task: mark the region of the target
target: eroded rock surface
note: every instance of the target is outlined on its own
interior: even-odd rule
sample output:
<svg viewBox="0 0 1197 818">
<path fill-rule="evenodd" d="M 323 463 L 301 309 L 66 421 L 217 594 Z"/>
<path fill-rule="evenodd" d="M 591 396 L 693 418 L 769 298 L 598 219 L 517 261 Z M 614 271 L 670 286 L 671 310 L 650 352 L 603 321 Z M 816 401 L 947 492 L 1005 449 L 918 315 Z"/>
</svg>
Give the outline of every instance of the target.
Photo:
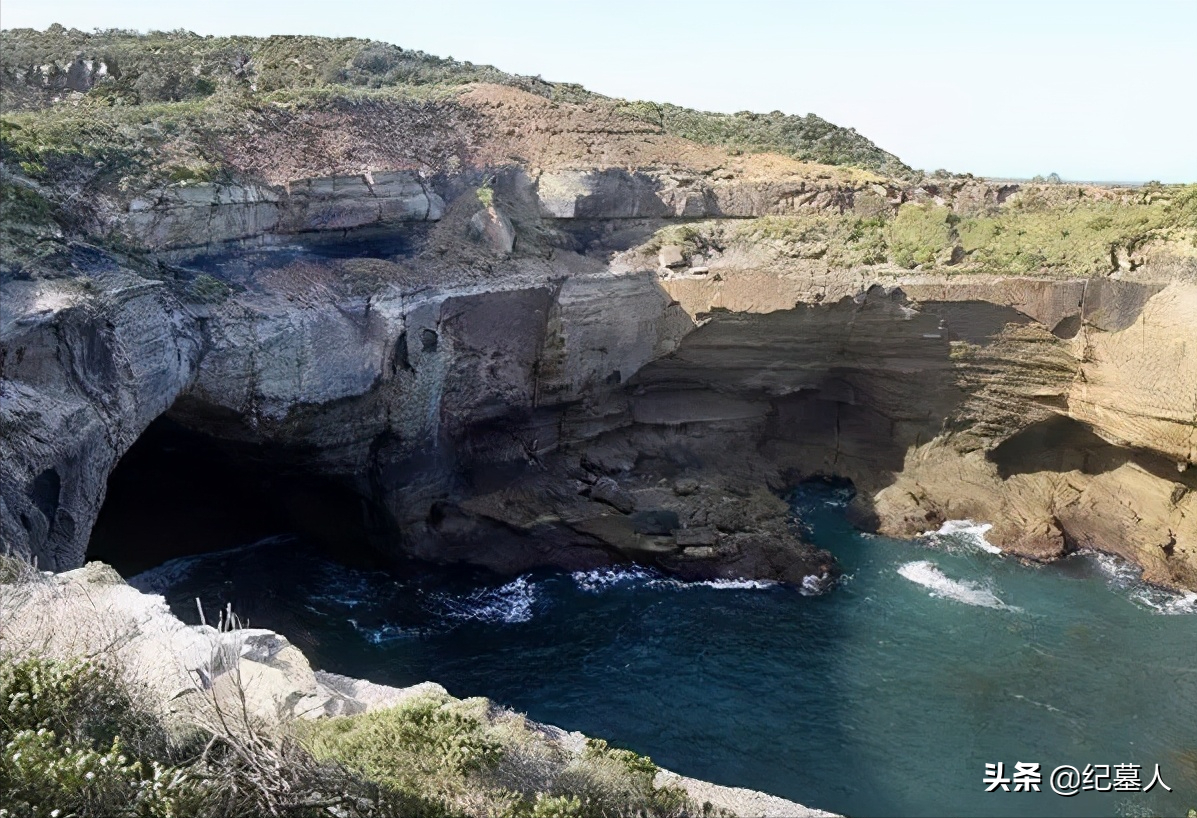
<svg viewBox="0 0 1197 818">
<path fill-rule="evenodd" d="M 771 155 L 736 156 L 514 92 L 478 86 L 459 98 L 495 127 L 459 130 L 461 156 L 486 166 L 418 172 L 378 151 L 363 173 L 284 179 L 235 164 L 238 180 L 96 194 L 89 217 L 135 252 L 58 237 L 70 267 L 52 276 L 5 280 L 0 335 L 4 474 L 0 478 L 0 526 L 7 548 L 52 570 L 81 565 L 113 464 L 160 414 L 220 441 L 235 441 L 265 467 L 329 478 L 361 498 L 361 524 L 377 551 L 519 571 L 546 565 L 580 569 L 634 559 L 698 579 L 751 575 L 816 586 L 835 576 L 834 559 L 802 542 L 780 493 L 804 476 L 839 475 L 856 483 L 858 519 L 889 533 L 916 534 L 953 517 L 989 521 L 1001 546 L 1040 559 L 1088 546 L 1127 555 L 1162 585 L 1197 586 L 1192 463 L 1197 459 L 1197 369 L 1192 321 L 1197 302 L 1197 260 L 1172 233 L 1136 247 L 1115 246 L 1088 278 L 952 273 L 967 251 L 945 244 L 935 263 L 913 271 L 831 246 L 837 217 L 850 218 L 858 231 L 914 202 L 957 214 L 992 214 L 1021 196 L 1016 188 L 968 180 L 915 186 L 855 170 L 822 168 Z M 1104 203 L 1124 194 L 1096 189 L 1076 193 Z M 552 113 L 563 118 L 547 130 L 531 116 Z M 700 243 L 694 219 L 714 225 Z"/>
</svg>

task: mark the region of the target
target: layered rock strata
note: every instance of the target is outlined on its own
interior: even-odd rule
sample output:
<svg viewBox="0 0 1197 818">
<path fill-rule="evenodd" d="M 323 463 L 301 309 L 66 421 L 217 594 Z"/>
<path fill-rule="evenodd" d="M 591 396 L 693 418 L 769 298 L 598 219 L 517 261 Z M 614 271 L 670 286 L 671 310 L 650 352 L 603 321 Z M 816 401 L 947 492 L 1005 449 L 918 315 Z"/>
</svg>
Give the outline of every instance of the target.
<svg viewBox="0 0 1197 818">
<path fill-rule="evenodd" d="M 700 260 L 638 245 L 664 224 L 693 215 L 889 208 L 916 194 L 850 178 L 800 185 L 746 177 L 689 183 L 676 171 L 557 170 L 536 174 L 509 168 L 492 176 L 499 204 L 482 211 L 470 185 L 445 177 L 439 191 L 413 177 L 306 180 L 277 201 L 241 201 L 214 188 L 131 201 L 121 228 L 170 251 L 158 269 L 76 242 L 72 278 L 6 281 L 2 312 L 4 459 L 0 519 L 7 547 L 52 569 L 81 564 L 112 465 L 161 413 L 218 439 L 248 443 L 279 468 L 328 476 L 358 494 L 377 549 L 439 560 L 464 560 L 510 572 L 545 564 L 577 568 L 635 559 L 698 578 L 754 575 L 816 585 L 835 575 L 832 558 L 802 543 L 778 494 L 797 478 L 831 474 L 855 481 L 859 519 L 888 533 L 913 534 L 959 516 L 991 521 L 1000 546 L 1043 559 L 1083 545 L 1120 553 L 1144 566 L 1152 582 L 1195 585 L 1192 496 L 1197 382 L 1189 321 L 1197 288 L 1174 270 L 1143 262 L 1131 276 L 1060 280 L 909 273 L 888 266 L 836 268 L 814 251 L 779 259 L 741 248 Z M 301 230 L 287 246 L 246 246 L 242 231 Z M 985 203 L 1004 194 L 965 187 L 956 196 Z M 268 203 L 272 228 L 242 216 Z"/>
</svg>

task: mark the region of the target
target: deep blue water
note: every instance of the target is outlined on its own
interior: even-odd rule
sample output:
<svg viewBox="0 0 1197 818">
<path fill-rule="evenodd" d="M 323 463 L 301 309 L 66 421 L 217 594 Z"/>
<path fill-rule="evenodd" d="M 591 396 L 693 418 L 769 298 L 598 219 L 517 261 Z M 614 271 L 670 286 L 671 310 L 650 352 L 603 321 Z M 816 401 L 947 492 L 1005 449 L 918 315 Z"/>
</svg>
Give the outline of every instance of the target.
<svg viewBox="0 0 1197 818">
<path fill-rule="evenodd" d="M 213 611 L 229 602 L 254 625 L 276 629 L 300 646 L 318 667 L 397 686 L 435 680 L 459 696 L 486 695 L 540 720 L 632 747 L 672 770 L 724 784 L 764 790 L 813 806 L 851 815 L 1180 815 L 1197 804 L 1197 595 L 1170 595 L 1139 583 L 1132 569 L 1106 557 L 1080 555 L 1053 566 L 1031 567 L 986 550 L 974 529 L 906 542 L 860 534 L 843 519 L 844 491 L 816 483 L 794 494 L 794 507 L 813 541 L 837 554 L 846 578 L 826 595 L 805 596 L 793 588 L 752 583 L 682 584 L 646 570 L 530 574 L 513 580 L 417 565 L 391 574 L 351 568 L 328 561 L 300 542 L 282 537 L 241 549 L 175 561 L 144 575 L 137 582 L 164 593 L 182 618 L 196 622 L 195 596 Z M 1157 764 L 1171 792 L 1054 794 L 1046 777 L 1058 765 L 1141 764 L 1145 784 Z M 1018 761 L 1042 764 L 1042 793 L 984 792 L 984 764 L 1003 761 L 1008 774 Z"/>
</svg>

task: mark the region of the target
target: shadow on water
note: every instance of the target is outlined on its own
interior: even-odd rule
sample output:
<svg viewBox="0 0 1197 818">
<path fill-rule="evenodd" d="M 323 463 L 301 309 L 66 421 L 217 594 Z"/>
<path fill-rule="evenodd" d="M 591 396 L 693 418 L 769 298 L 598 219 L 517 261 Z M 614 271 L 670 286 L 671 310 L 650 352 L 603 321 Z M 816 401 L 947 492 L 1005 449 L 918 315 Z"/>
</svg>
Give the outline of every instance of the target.
<svg viewBox="0 0 1197 818">
<path fill-rule="evenodd" d="M 297 535 L 314 545 L 319 553 L 336 554 L 340 560 L 369 565 L 381 564 L 369 544 L 368 511 L 362 498 L 342 485 L 289 466 L 283 453 L 269 446 L 218 440 L 189 429 L 165 416 L 155 419 L 123 457 L 108 479 L 106 496 L 89 541 L 87 558 L 106 561 L 127 577 L 171 559 L 232 548 L 277 535 Z"/>
<path fill-rule="evenodd" d="M 1192 650 L 1197 600 L 1150 590 L 1121 567 L 1083 556 L 1057 567 L 1028 568 L 978 545 L 979 528 L 902 543 L 852 530 L 844 514 L 852 490 L 844 484 L 817 482 L 800 486 L 790 498 L 797 518 L 814 542 L 833 551 L 846 569 L 843 583 L 831 593 L 808 598 L 793 588 L 739 581 L 685 584 L 637 566 L 575 573 L 533 572 L 515 578 L 413 562 L 381 569 L 340 562 L 306 538 L 271 538 L 254 545 L 176 560 L 133 579 L 142 588 L 164 594 L 181 619 L 196 622 L 195 596 L 211 607 L 248 605 L 251 624 L 279 630 L 303 649 L 315 666 L 395 686 L 435 680 L 458 696 L 485 695 L 542 721 L 635 748 L 671 770 L 728 785 L 761 790 L 847 815 L 1007 815 L 1182 814 L 1197 786 L 1192 725 L 1197 723 L 1197 659 Z M 1047 771 L 1061 764 L 1160 763 L 1172 792 L 1063 798 L 1050 792 L 984 794 L 984 764 L 1036 760 Z"/>
</svg>

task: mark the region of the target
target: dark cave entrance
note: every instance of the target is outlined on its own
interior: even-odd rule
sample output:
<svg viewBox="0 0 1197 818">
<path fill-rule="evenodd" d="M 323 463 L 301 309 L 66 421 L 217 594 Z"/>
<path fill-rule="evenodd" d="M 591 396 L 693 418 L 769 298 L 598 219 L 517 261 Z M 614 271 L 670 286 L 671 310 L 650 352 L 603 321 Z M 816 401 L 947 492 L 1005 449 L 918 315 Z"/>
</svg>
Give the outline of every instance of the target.
<svg viewBox="0 0 1197 818">
<path fill-rule="evenodd" d="M 374 510 L 366 500 L 345 485 L 298 468 L 285 453 L 266 445 L 222 440 L 197 432 L 165 416 L 156 419 L 121 459 L 109 477 L 106 497 L 88 543 L 87 559 L 107 562 L 127 577 L 174 558 L 234 548 L 279 535 L 295 535 L 340 561 L 371 566 L 383 564 L 382 554 L 373 548 Z"/>
</svg>

